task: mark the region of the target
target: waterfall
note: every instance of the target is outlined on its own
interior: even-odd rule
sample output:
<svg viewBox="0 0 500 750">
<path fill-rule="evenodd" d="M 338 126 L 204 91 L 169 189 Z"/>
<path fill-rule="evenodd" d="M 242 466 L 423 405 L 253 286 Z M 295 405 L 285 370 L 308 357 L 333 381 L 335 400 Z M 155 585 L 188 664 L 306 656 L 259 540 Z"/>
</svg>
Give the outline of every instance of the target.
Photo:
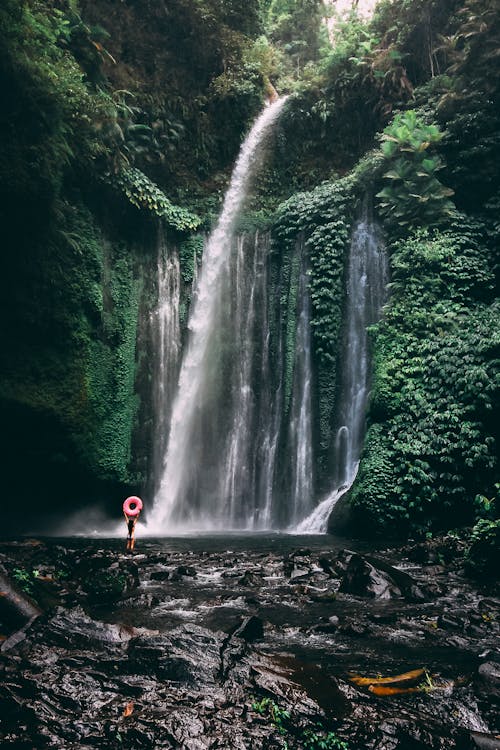
<svg viewBox="0 0 500 750">
<path fill-rule="evenodd" d="M 253 126 L 240 151 L 219 219 L 206 244 L 188 325 L 189 335 L 180 370 L 178 386 L 173 403 L 168 440 L 161 480 L 147 526 L 152 533 L 164 533 L 170 531 L 173 525 L 206 526 L 213 528 L 254 525 L 254 509 L 244 508 L 240 492 L 241 481 L 234 473 L 237 460 L 243 477 L 252 477 L 251 456 L 245 434 L 255 417 L 255 398 L 246 379 L 254 362 L 239 363 L 240 376 L 234 380 L 231 365 L 236 359 L 234 350 L 240 348 L 224 327 L 231 319 L 240 325 L 238 332 L 240 339 L 251 335 L 253 313 L 264 274 L 263 264 L 256 249 L 253 259 L 253 272 L 248 279 L 243 271 L 236 280 L 244 279 L 243 288 L 236 292 L 236 310 L 232 310 L 232 252 L 235 242 L 235 226 L 259 163 L 259 154 L 287 98 L 281 98 L 266 107 Z M 245 429 L 240 425 L 231 404 L 236 400 L 245 419 Z M 230 436 L 224 445 L 221 436 Z"/>
<path fill-rule="evenodd" d="M 311 353 L 311 306 L 308 285 L 307 261 L 303 237 L 297 242 L 300 265 L 297 296 L 297 323 L 295 344 L 294 375 L 291 405 L 290 434 L 290 451 L 292 482 L 290 497 L 290 523 L 295 524 L 311 510 L 313 499 L 313 467 L 311 390 L 312 384 Z"/>
<path fill-rule="evenodd" d="M 158 305 L 152 316 L 152 323 L 156 353 L 154 382 L 155 390 L 153 395 L 155 416 L 153 458 L 153 476 L 158 478 L 160 471 L 167 443 L 172 404 L 177 382 L 181 341 L 179 317 L 180 299 L 180 265 L 176 247 L 169 250 L 166 244 L 162 227 L 160 225 L 158 235 L 157 269 L 158 289 Z"/>
<path fill-rule="evenodd" d="M 334 449 L 334 489 L 295 530 L 300 533 L 321 533 L 326 531 L 329 516 L 335 504 L 353 483 L 356 475 L 364 437 L 366 414 L 370 383 L 370 353 L 367 329 L 378 320 L 385 300 L 388 277 L 388 263 L 384 245 L 377 225 L 374 221 L 366 200 L 361 220 L 354 226 L 349 253 L 347 275 L 345 320 L 341 362 L 340 393 L 336 411 Z"/>
</svg>

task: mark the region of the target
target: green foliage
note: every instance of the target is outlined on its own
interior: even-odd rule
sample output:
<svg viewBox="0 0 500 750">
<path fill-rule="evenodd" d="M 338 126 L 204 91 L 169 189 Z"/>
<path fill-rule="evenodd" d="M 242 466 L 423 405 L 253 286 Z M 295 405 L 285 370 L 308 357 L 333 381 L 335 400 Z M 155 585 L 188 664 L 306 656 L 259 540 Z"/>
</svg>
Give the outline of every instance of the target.
<svg viewBox="0 0 500 750">
<path fill-rule="evenodd" d="M 496 579 L 498 575 L 498 571 L 500 563 L 500 520 L 493 520 L 481 519 L 473 528 L 471 538 L 471 544 L 467 552 L 465 560 L 466 570 L 472 575 L 484 578 Z"/>
<path fill-rule="evenodd" d="M 285 72 L 297 75 L 308 62 L 318 60 L 321 48 L 325 45 L 326 32 L 324 24 L 325 8 L 321 0 L 272 0 L 269 4 L 266 16 L 266 24 L 271 39 L 283 53 L 287 63 Z"/>
<path fill-rule="evenodd" d="M 144 209 L 164 220 L 167 225 L 178 231 L 191 231 L 196 229 L 201 222 L 199 218 L 186 209 L 182 208 L 171 203 L 161 190 L 141 171 L 135 168 L 126 168 L 117 174 L 109 176 L 107 180 L 110 184 L 118 186 L 133 205 L 140 209 Z"/>
<path fill-rule="evenodd" d="M 276 727 L 280 734 L 285 734 L 287 731 L 286 724 L 290 718 L 290 712 L 282 708 L 273 700 L 269 698 L 263 698 L 262 700 L 254 702 L 252 705 L 252 709 L 263 716 L 268 716 L 270 720 Z"/>
<path fill-rule="evenodd" d="M 265 697 L 259 701 L 255 701 L 252 705 L 252 709 L 262 716 L 269 718 L 269 719 L 281 735 L 298 735 L 300 747 L 306 750 L 349 750 L 348 744 L 338 738 L 334 732 L 325 730 L 320 722 L 313 728 L 307 728 L 303 730 L 297 730 L 293 725 L 291 719 L 291 713 L 287 710 L 283 709 L 271 698 Z M 285 749 L 289 744 L 285 741 Z"/>
<path fill-rule="evenodd" d="M 36 569 L 28 570 L 24 568 L 15 567 L 12 571 L 12 577 L 21 589 L 31 597 L 33 595 L 36 582 L 40 572 Z"/>
<path fill-rule="evenodd" d="M 181 325 L 185 325 L 187 321 L 188 310 L 191 303 L 191 299 L 194 279 L 201 262 L 206 239 L 204 235 L 198 234 L 194 234 L 186 237 L 179 245 L 180 273 L 185 286 L 181 297 L 179 315 Z"/>
<path fill-rule="evenodd" d="M 497 469 L 496 444 L 498 429 L 495 415 L 498 409 L 499 380 L 497 355 L 500 308 L 496 302 L 491 302 L 493 279 L 491 268 L 492 256 L 477 225 L 460 216 L 453 228 L 443 232 L 417 231 L 392 247 L 392 294 L 383 319 L 374 329 L 374 378 L 370 411 L 371 425 L 368 431 L 358 477 L 352 493 L 352 504 L 363 515 L 364 521 L 402 533 L 409 530 L 422 533 L 437 528 L 448 528 L 449 516 L 453 516 L 453 524 L 470 522 L 475 514 L 474 497 L 479 493 L 489 495 Z"/>
<path fill-rule="evenodd" d="M 140 285 L 135 260 L 129 245 L 111 244 L 105 239 L 88 210 L 81 204 L 60 203 L 57 208 L 58 232 L 52 229 L 40 234 L 35 240 L 18 235 L 18 252 L 3 260 L 7 276 L 23 280 L 23 287 L 4 288 L 2 300 L 5 327 L 2 332 L 1 349 L 9 354 L 3 361 L 0 383 L 0 400 L 6 425 L 12 437 L 9 449 L 13 466 L 29 461 L 37 481 L 51 493 L 51 502 L 56 504 L 62 484 L 73 481 L 75 494 L 88 482 L 127 483 L 130 479 L 131 443 L 137 408 L 137 398 L 134 392 L 136 343 Z M 31 433 L 30 444 L 21 450 L 17 441 L 26 442 L 22 432 Z"/>
<path fill-rule="evenodd" d="M 316 730 L 308 729 L 304 730 L 302 742 L 304 750 L 349 750 L 349 746 L 347 742 L 340 740 L 334 732 L 324 732 L 320 724 Z"/>
<path fill-rule="evenodd" d="M 383 131 L 381 149 L 389 167 L 382 176 L 387 185 L 376 195 L 380 199 L 378 205 L 381 213 L 389 223 L 403 229 L 420 224 L 430 226 L 437 224 L 452 213 L 453 206 L 448 199 L 454 191 L 443 186 L 436 177 L 436 172 L 444 166 L 438 156 L 432 154 L 431 149 L 444 137 L 436 125 L 428 125 L 420 119 L 414 110 L 410 110 L 395 117 L 393 122 Z"/>
<path fill-rule="evenodd" d="M 205 240 L 204 236 L 199 234 L 189 236 L 179 244 L 179 252 L 180 266 L 182 278 L 185 284 L 192 284 L 195 275 L 196 269 L 202 258 Z"/>
<path fill-rule="evenodd" d="M 474 502 L 476 509 L 476 514 L 479 519 L 484 518 L 489 519 L 497 517 L 500 515 L 499 511 L 500 505 L 500 483 L 495 483 L 495 495 L 489 498 L 480 494 L 476 495 Z"/>
<path fill-rule="evenodd" d="M 139 292 L 139 284 L 134 272 L 133 259 L 127 256 L 124 247 L 112 250 L 103 243 L 103 266 L 102 293 L 106 298 L 106 304 L 102 317 L 102 335 L 91 335 L 87 350 L 85 386 L 88 403 L 88 426 L 93 438 L 89 443 L 85 433 L 81 436 L 80 451 L 97 475 L 104 478 L 127 480 L 131 454 L 131 441 L 138 401 L 134 392 Z M 113 272 L 108 271 L 111 261 Z"/>
<path fill-rule="evenodd" d="M 35 0 L 19 3 L 7 0 L 0 10 L 0 34 L 3 38 L 0 68 L 4 84 L 4 106 L 0 121 L 0 160 L 8 203 L 12 199 L 52 201 L 59 193 L 64 174 L 77 163 L 80 169 L 87 169 L 93 161 L 106 155 L 107 147 L 99 138 L 97 123 L 107 119 L 113 107 L 108 97 L 99 89 L 93 92 L 85 80 L 85 74 L 71 50 L 74 32 L 82 26 L 74 4 L 50 2 L 46 3 Z M 79 41 L 90 53 L 99 56 L 92 30 L 86 28 L 86 34 Z"/>
</svg>

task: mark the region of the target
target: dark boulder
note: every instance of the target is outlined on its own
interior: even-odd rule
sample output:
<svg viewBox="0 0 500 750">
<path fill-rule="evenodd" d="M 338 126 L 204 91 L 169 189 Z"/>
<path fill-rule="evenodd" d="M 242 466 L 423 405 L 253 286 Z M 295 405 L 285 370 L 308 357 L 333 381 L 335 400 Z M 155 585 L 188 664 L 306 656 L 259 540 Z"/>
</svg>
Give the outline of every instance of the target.
<svg viewBox="0 0 500 750">
<path fill-rule="evenodd" d="M 479 682 L 486 691 L 500 697 L 500 664 L 494 661 L 488 661 L 481 664 L 478 669 L 478 676 Z"/>
<path fill-rule="evenodd" d="M 264 625 L 262 619 L 254 615 L 252 615 L 245 618 L 233 633 L 233 637 L 241 638 L 246 641 L 249 642 L 262 639 L 264 635 Z"/>
<path fill-rule="evenodd" d="M 357 596 L 367 597 L 381 599 L 386 599 L 402 596 L 402 592 L 395 582 L 388 574 L 384 573 L 376 568 L 364 558 L 357 554 L 352 554 L 341 582 L 339 591 L 343 593 L 348 593 Z"/>
<path fill-rule="evenodd" d="M 500 737 L 490 734 L 479 732 L 471 732 L 470 737 L 474 748 L 478 748 L 478 750 L 500 750 Z"/>
<path fill-rule="evenodd" d="M 339 556 L 339 566 L 343 573 L 339 591 L 359 596 L 381 599 L 388 599 L 402 596 L 410 601 L 419 601 L 425 598 L 423 592 L 410 575 L 375 557 L 361 555 L 347 551 L 342 551 Z"/>
</svg>

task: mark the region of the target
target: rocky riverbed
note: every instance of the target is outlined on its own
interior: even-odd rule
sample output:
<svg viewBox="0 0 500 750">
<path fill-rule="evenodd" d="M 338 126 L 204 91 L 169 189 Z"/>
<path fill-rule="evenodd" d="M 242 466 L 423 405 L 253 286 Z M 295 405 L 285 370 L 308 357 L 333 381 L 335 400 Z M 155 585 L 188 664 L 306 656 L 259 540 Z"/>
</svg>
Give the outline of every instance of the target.
<svg viewBox="0 0 500 750">
<path fill-rule="evenodd" d="M 40 613 L 18 622 L 0 602 L 2 649 L 0 660 L 0 744 L 2 748 L 92 750 L 155 748 L 216 749 L 394 750 L 499 748 L 500 659 L 497 651 L 500 607 L 497 591 L 469 580 L 462 571 L 460 542 L 454 538 L 368 553 L 354 543 L 331 538 L 271 536 L 250 538 L 227 537 L 184 540 L 139 540 L 135 554 L 126 555 L 121 542 L 110 540 L 25 540 L 0 543 L 0 562 L 8 580 L 36 601 Z"/>
</svg>

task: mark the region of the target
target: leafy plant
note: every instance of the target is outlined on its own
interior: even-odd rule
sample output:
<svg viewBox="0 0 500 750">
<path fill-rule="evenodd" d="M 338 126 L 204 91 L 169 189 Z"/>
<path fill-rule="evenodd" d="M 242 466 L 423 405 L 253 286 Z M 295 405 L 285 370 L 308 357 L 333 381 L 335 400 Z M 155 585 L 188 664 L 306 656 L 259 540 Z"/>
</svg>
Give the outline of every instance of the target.
<svg viewBox="0 0 500 750">
<path fill-rule="evenodd" d="M 349 750 L 348 743 L 339 739 L 337 735 L 333 732 L 325 732 L 319 724 L 316 730 L 310 729 L 304 730 L 302 737 L 302 747 L 306 750 Z"/>
<path fill-rule="evenodd" d="M 127 168 L 115 175 L 108 175 L 107 182 L 120 188 L 132 205 L 140 209 L 144 209 L 165 220 L 168 225 L 179 231 L 188 231 L 196 229 L 201 222 L 199 218 L 186 209 L 173 205 L 157 185 L 150 180 L 144 173 L 135 168 Z"/>
<path fill-rule="evenodd" d="M 13 579 L 17 582 L 20 587 L 27 595 L 33 595 L 35 582 L 39 575 L 39 571 L 37 569 L 27 570 L 24 568 L 17 567 L 13 569 L 12 574 Z"/>
<path fill-rule="evenodd" d="M 500 520 L 493 520 L 481 519 L 473 528 L 471 536 L 471 544 L 467 552 L 465 560 L 466 568 L 468 572 L 474 575 L 493 579 L 497 577 L 500 563 Z"/>
<path fill-rule="evenodd" d="M 432 227 L 453 213 L 453 205 L 448 199 L 454 192 L 440 183 L 436 176 L 437 171 L 444 167 L 438 155 L 432 154 L 432 149 L 444 136 L 436 125 L 428 125 L 420 119 L 415 110 L 410 110 L 395 117 L 393 122 L 383 132 L 381 150 L 390 167 L 382 176 L 387 185 L 378 193 L 380 213 L 390 222 L 400 228 L 421 224 Z"/>
<path fill-rule="evenodd" d="M 281 708 L 273 699 L 266 697 L 259 701 L 255 701 L 252 705 L 252 709 L 262 716 L 267 716 L 281 735 L 294 734 L 299 735 L 300 747 L 306 750 L 349 750 L 348 744 L 338 738 L 334 732 L 325 730 L 319 722 L 314 728 L 307 728 L 298 732 L 291 723 L 291 715 L 289 711 Z M 288 744 L 285 740 L 284 749 L 288 748 Z"/>
<path fill-rule="evenodd" d="M 285 734 L 287 731 L 286 724 L 290 718 L 290 712 L 282 708 L 273 700 L 267 697 L 255 702 L 252 705 L 253 710 L 263 716 L 268 716 L 277 729 L 280 734 Z"/>
</svg>

